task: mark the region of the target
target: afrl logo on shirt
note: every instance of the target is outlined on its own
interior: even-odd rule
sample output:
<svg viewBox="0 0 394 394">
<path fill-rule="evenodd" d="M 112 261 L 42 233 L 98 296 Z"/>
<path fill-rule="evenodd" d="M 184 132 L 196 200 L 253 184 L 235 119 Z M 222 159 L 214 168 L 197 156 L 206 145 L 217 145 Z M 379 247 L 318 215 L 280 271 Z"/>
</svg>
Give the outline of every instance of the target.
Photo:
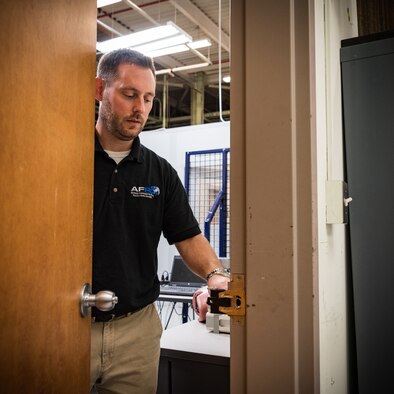
<svg viewBox="0 0 394 394">
<path fill-rule="evenodd" d="M 131 195 L 134 197 L 153 198 L 160 195 L 160 190 L 158 186 L 133 186 L 131 189 Z"/>
</svg>

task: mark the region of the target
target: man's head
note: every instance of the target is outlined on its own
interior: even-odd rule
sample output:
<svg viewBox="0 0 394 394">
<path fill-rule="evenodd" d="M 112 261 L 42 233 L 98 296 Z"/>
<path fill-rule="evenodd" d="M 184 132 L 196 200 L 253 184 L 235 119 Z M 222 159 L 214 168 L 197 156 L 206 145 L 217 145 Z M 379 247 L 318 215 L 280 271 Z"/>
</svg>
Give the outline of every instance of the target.
<svg viewBox="0 0 394 394">
<path fill-rule="evenodd" d="M 133 139 L 137 137 L 142 130 L 148 118 L 149 113 L 152 108 L 155 91 L 155 70 L 152 59 L 130 49 L 119 49 L 103 55 L 98 64 L 96 82 L 96 99 L 100 101 L 99 116 L 96 127 L 99 134 L 105 141 L 132 143 Z"/>
<path fill-rule="evenodd" d="M 123 64 L 136 65 L 145 68 L 150 69 L 155 77 L 155 69 L 154 64 L 152 58 L 146 56 L 139 52 L 125 48 L 112 51 L 105 54 L 100 58 L 97 68 L 97 76 L 109 83 L 110 83 L 119 76 L 117 74 L 119 65 Z"/>
</svg>

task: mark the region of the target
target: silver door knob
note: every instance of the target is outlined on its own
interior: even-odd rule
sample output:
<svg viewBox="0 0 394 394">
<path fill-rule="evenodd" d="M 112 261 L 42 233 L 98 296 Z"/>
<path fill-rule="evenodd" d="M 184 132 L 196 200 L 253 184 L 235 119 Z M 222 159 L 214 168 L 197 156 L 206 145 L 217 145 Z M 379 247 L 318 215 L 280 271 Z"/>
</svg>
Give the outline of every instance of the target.
<svg viewBox="0 0 394 394">
<path fill-rule="evenodd" d="M 105 290 L 101 291 L 96 294 L 91 294 L 91 286 L 87 283 L 82 286 L 80 297 L 80 303 L 81 309 L 80 311 L 83 318 L 89 315 L 92 306 L 93 306 L 102 311 L 109 311 L 113 309 L 118 302 L 118 298 L 113 291 Z"/>
</svg>

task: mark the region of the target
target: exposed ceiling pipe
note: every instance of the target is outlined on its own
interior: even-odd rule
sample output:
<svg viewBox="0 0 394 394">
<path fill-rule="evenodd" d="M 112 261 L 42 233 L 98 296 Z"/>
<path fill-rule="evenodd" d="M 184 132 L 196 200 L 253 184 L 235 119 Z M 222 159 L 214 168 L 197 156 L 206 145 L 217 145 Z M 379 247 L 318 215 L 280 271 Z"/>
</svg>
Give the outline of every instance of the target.
<svg viewBox="0 0 394 394">
<path fill-rule="evenodd" d="M 203 31 L 214 41 L 218 43 L 217 29 L 217 25 L 189 0 L 168 0 L 171 4 L 191 21 L 197 25 Z M 223 49 L 229 52 L 230 50 L 230 40 L 228 35 L 223 32 L 221 45 Z"/>
<path fill-rule="evenodd" d="M 160 24 L 146 13 L 146 12 L 133 2 L 129 0 L 123 0 L 124 2 L 136 11 L 141 15 L 147 19 L 152 23 L 157 26 L 161 25 Z"/>
<path fill-rule="evenodd" d="M 119 36 L 123 35 L 118 31 L 104 23 L 97 19 L 97 24 L 106 30 L 118 36 Z"/>
<path fill-rule="evenodd" d="M 209 87 L 207 88 L 219 89 L 226 90 L 230 90 L 230 86 L 221 86 L 213 84 L 211 84 L 207 86 Z"/>
<path fill-rule="evenodd" d="M 222 50 L 221 41 L 221 12 L 221 0 L 219 0 L 218 24 L 218 28 L 219 48 L 218 54 L 219 60 L 219 89 L 219 118 L 221 122 L 225 122 L 225 121 L 222 116 L 222 71 L 221 54 Z"/>
<path fill-rule="evenodd" d="M 207 57 L 195 49 L 190 47 L 190 46 L 186 44 L 190 50 L 192 52 L 197 56 L 205 62 L 210 64 L 209 65 L 213 64 L 212 63 L 212 61 Z"/>
</svg>

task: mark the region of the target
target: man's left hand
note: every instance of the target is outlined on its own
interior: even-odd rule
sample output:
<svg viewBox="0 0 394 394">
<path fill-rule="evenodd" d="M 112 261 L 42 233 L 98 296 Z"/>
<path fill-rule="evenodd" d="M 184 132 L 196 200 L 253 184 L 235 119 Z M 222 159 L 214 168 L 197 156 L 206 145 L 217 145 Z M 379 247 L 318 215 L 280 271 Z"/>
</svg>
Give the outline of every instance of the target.
<svg viewBox="0 0 394 394">
<path fill-rule="evenodd" d="M 213 275 L 208 281 L 208 285 L 203 287 L 195 292 L 193 296 L 192 303 L 193 308 L 198 317 L 199 322 L 205 322 L 206 318 L 206 315 L 208 311 L 208 306 L 207 302 L 209 295 L 209 288 L 213 288 L 227 290 L 228 286 L 229 279 L 221 275 Z"/>
</svg>

